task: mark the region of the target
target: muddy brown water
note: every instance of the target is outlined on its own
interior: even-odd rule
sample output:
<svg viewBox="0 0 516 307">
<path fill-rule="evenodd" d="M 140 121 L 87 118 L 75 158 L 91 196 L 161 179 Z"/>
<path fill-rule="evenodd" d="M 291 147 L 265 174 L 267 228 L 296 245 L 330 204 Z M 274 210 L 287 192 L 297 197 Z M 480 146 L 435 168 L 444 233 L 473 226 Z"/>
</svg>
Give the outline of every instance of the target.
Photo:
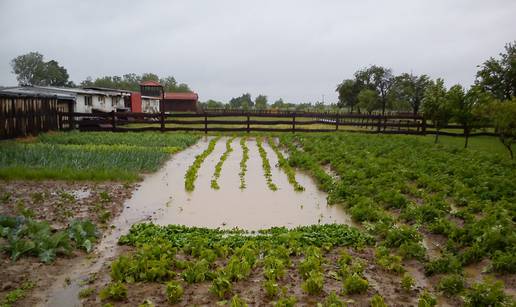
<svg viewBox="0 0 516 307">
<path fill-rule="evenodd" d="M 184 188 L 184 175 L 196 156 L 205 150 L 211 138 L 205 137 L 196 144 L 185 150 L 174 155 L 158 172 L 146 175 L 131 197 L 124 205 L 123 211 L 112 223 L 116 227 L 103 237 L 95 251 L 95 256 L 79 262 L 65 275 L 59 277 L 46 294 L 41 294 L 42 306 L 81 306 L 78 294 L 90 274 L 99 271 L 104 263 L 113 259 L 116 255 L 117 241 L 121 234 L 126 234 L 132 224 L 143 221 L 151 221 L 160 225 L 177 224 L 192 226 L 227 229 L 236 227 L 249 230 L 254 230 L 279 226 L 291 228 L 298 226 L 328 223 L 341 223 L 352 224 L 350 218 L 341 207 L 327 205 L 325 193 L 320 191 L 311 177 L 300 172 L 296 172 L 296 179 L 306 190 L 297 193 L 290 184 L 285 173 L 277 165 L 277 156 L 269 145 L 265 142 L 263 144 L 272 168 L 272 180 L 278 187 L 278 191 L 270 191 L 267 186 L 255 139 L 248 138 L 249 157 L 245 179 L 246 188 L 241 191 L 239 174 L 242 155 L 239 137 L 232 141 L 233 151 L 223 165 L 221 175 L 218 181 L 220 189 L 215 191 L 210 185 L 215 167 L 225 149 L 226 138 L 222 138 L 217 143 L 213 152 L 209 155 L 200 168 L 193 192 L 187 192 Z"/>
</svg>

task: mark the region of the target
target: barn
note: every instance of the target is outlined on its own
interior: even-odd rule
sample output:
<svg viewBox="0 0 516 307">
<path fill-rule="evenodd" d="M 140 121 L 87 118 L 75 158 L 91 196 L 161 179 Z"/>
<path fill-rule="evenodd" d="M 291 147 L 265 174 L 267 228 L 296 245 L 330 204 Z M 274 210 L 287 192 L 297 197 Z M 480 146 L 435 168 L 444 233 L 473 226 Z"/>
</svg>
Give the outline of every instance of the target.
<svg viewBox="0 0 516 307">
<path fill-rule="evenodd" d="M 155 81 L 147 81 L 140 84 L 140 91 L 142 96 L 151 97 L 155 97 L 160 99 L 160 111 L 167 112 L 198 112 L 198 94 L 193 92 L 164 92 L 163 86 L 159 83 Z"/>
</svg>

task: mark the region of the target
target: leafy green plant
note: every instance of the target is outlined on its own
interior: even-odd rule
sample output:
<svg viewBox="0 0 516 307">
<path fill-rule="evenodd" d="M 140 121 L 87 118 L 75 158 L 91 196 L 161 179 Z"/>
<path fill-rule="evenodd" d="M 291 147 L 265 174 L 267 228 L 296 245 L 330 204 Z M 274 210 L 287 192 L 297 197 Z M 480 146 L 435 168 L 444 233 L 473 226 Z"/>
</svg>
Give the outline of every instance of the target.
<svg viewBox="0 0 516 307">
<path fill-rule="evenodd" d="M 114 282 L 109 284 L 104 288 L 100 291 L 99 295 L 102 301 L 103 300 L 108 300 L 108 299 L 116 301 L 121 301 L 126 299 L 127 297 L 127 288 L 120 282 Z"/>
<path fill-rule="evenodd" d="M 368 290 L 369 285 L 368 281 L 364 278 L 363 278 L 358 274 L 355 273 L 345 278 L 343 286 L 344 288 L 344 293 L 349 294 L 356 294 L 363 293 Z"/>
<path fill-rule="evenodd" d="M 438 290 L 443 292 L 444 294 L 448 296 L 452 296 L 458 294 L 463 291 L 463 290 L 465 286 L 464 277 L 458 274 L 454 274 L 446 276 L 445 276 L 440 279 L 438 284 L 437 287 Z"/>
<path fill-rule="evenodd" d="M 325 299 L 322 303 L 323 304 L 318 304 L 318 306 L 327 307 L 343 307 L 348 306 L 343 302 L 341 301 L 335 292 L 336 291 L 331 291 L 330 293 Z"/>
<path fill-rule="evenodd" d="M 397 273 L 401 273 L 405 271 L 402 264 L 402 259 L 400 256 L 392 255 L 390 254 L 388 249 L 382 246 L 381 246 L 379 247 L 378 247 L 375 254 L 376 256 L 376 261 L 378 265 L 379 265 L 386 270 L 392 272 Z"/>
<path fill-rule="evenodd" d="M 494 280 L 489 278 L 487 278 L 480 282 L 476 283 L 472 285 L 470 289 L 467 290 L 463 298 L 466 306 L 503 306 L 510 303 L 511 299 L 504 293 L 504 287 L 503 282 Z"/>
<path fill-rule="evenodd" d="M 384 298 L 380 295 L 379 294 L 375 294 L 372 298 L 370 303 L 371 307 L 388 307 L 388 305 L 384 302 Z"/>
<path fill-rule="evenodd" d="M 13 306 L 17 302 L 22 299 L 27 295 L 27 292 L 34 288 L 35 284 L 34 283 L 29 281 L 30 282 L 24 282 L 20 287 L 8 292 L 5 296 L 0 302 L 0 306 L 5 307 L 9 307 Z"/>
<path fill-rule="evenodd" d="M 77 246 L 84 249 L 89 253 L 93 249 L 93 244 L 99 236 L 99 233 L 96 227 L 91 221 L 87 220 L 73 220 L 67 229 L 70 239 L 74 240 Z"/>
<path fill-rule="evenodd" d="M 512 274 L 516 273 L 516 253 L 514 249 L 506 252 L 496 251 L 493 256 L 491 264 L 490 269 L 495 272 L 508 274 Z"/>
<path fill-rule="evenodd" d="M 280 290 L 279 285 L 275 280 L 271 279 L 269 279 L 264 282 L 263 286 L 265 290 L 266 296 L 269 298 L 273 298 L 277 296 Z"/>
<path fill-rule="evenodd" d="M 198 283 L 208 279 L 212 276 L 210 273 L 209 264 L 206 259 L 202 259 L 194 263 L 189 263 L 186 269 L 182 272 L 182 276 L 185 281 L 189 283 Z"/>
<path fill-rule="evenodd" d="M 435 274 L 448 273 L 457 273 L 462 270 L 462 266 L 459 260 L 455 256 L 451 255 L 445 255 L 438 259 L 428 262 L 425 266 L 425 275 L 430 276 Z"/>
<path fill-rule="evenodd" d="M 184 290 L 180 282 L 176 281 L 171 281 L 166 284 L 165 292 L 168 302 L 172 303 L 176 303 L 181 301 L 184 293 Z"/>
<path fill-rule="evenodd" d="M 211 182 L 211 188 L 216 190 L 220 189 L 219 185 L 218 184 L 218 180 L 220 176 L 222 168 L 223 165 L 227 158 L 233 150 L 231 146 L 231 144 L 235 138 L 236 137 L 232 137 L 227 140 L 226 145 L 226 151 L 222 154 L 218 163 L 216 164 L 214 173 L 213 174 Z"/>
<path fill-rule="evenodd" d="M 404 291 L 409 292 L 411 291 L 415 284 L 415 280 L 410 274 L 406 273 L 405 273 L 402 278 L 400 284 L 401 282 L 401 287 Z"/>
<path fill-rule="evenodd" d="M 78 292 L 78 297 L 82 299 L 90 297 L 95 291 L 95 288 L 92 288 L 91 287 L 87 288 L 81 289 L 79 293 Z"/>
<path fill-rule="evenodd" d="M 222 299 L 228 295 L 232 290 L 232 284 L 230 280 L 223 275 L 220 275 L 213 279 L 212 284 L 209 290 L 220 299 Z"/>
<path fill-rule="evenodd" d="M 294 307 L 297 302 L 297 300 L 295 296 L 290 296 L 288 297 L 284 295 L 277 300 L 274 305 L 276 307 Z"/>
<path fill-rule="evenodd" d="M 245 175 L 247 171 L 247 162 L 249 158 L 249 149 L 247 145 L 246 146 L 247 138 L 248 137 L 242 137 L 240 140 L 240 145 L 242 149 L 242 158 L 240 162 L 240 170 L 239 174 L 240 180 L 240 184 L 239 188 L 241 189 L 245 189 L 246 187 L 245 179 Z"/>
<path fill-rule="evenodd" d="M 231 300 L 231 307 L 246 307 L 248 306 L 246 302 L 241 298 L 237 295 L 234 295 Z"/>
<path fill-rule="evenodd" d="M 198 176 L 198 171 L 205 159 L 212 153 L 214 149 L 216 144 L 221 137 L 220 136 L 211 140 L 208 145 L 207 149 L 200 154 L 196 156 L 194 161 L 192 165 L 188 169 L 185 175 L 185 189 L 188 191 L 193 191 L 195 187 L 195 181 Z"/>
<path fill-rule="evenodd" d="M 266 179 L 267 185 L 268 186 L 270 190 L 275 191 L 279 188 L 273 183 L 272 179 L 272 175 L 270 163 L 267 157 L 267 154 L 262 144 L 262 139 L 259 137 L 257 137 L 256 140 L 260 156 L 262 160 L 262 167 L 264 171 L 264 175 Z"/>
<path fill-rule="evenodd" d="M 309 294 L 313 295 L 321 293 L 323 289 L 324 283 L 324 274 L 318 271 L 313 271 L 308 274 L 308 276 L 302 284 L 301 286 L 304 291 Z"/>
<path fill-rule="evenodd" d="M 418 302 L 418 307 L 432 307 L 437 305 L 437 301 L 435 297 L 430 294 L 426 289 L 419 297 Z"/>
</svg>

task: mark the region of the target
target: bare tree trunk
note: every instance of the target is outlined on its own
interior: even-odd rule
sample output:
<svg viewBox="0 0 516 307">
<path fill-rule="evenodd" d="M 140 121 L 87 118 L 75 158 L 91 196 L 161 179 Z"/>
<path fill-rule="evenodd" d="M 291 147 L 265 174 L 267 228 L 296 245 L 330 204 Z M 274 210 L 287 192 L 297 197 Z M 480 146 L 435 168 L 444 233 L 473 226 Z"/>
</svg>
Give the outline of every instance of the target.
<svg viewBox="0 0 516 307">
<path fill-rule="evenodd" d="M 437 144 L 438 142 L 439 133 L 439 129 L 437 127 L 435 137 L 434 144 Z"/>
</svg>

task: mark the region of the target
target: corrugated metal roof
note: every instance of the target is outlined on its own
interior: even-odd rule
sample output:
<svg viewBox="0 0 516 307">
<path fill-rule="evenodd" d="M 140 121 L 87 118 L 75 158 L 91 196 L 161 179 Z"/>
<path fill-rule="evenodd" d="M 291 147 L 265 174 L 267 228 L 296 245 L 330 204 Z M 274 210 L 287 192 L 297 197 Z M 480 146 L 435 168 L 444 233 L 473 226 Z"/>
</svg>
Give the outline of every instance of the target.
<svg viewBox="0 0 516 307">
<path fill-rule="evenodd" d="M 160 86 L 162 85 L 158 82 L 154 81 L 146 81 L 141 83 L 140 82 L 140 86 Z"/>
<path fill-rule="evenodd" d="M 0 94 L 4 96 L 8 96 L 31 97 L 38 97 L 55 98 L 63 100 L 75 100 L 77 95 L 73 93 L 69 93 L 42 88 L 34 87 L 12 87 L 10 88 L 4 88 L 0 89 Z"/>
<path fill-rule="evenodd" d="M 164 95 L 164 99 L 167 100 L 193 100 L 197 101 L 198 99 L 198 94 L 193 92 L 166 92 Z"/>
<path fill-rule="evenodd" d="M 132 93 L 132 91 L 120 89 L 107 88 L 101 87 L 91 86 L 87 86 L 89 87 L 82 87 L 83 89 L 87 89 L 103 91 L 108 92 L 117 92 L 121 93 L 128 94 Z"/>
</svg>

